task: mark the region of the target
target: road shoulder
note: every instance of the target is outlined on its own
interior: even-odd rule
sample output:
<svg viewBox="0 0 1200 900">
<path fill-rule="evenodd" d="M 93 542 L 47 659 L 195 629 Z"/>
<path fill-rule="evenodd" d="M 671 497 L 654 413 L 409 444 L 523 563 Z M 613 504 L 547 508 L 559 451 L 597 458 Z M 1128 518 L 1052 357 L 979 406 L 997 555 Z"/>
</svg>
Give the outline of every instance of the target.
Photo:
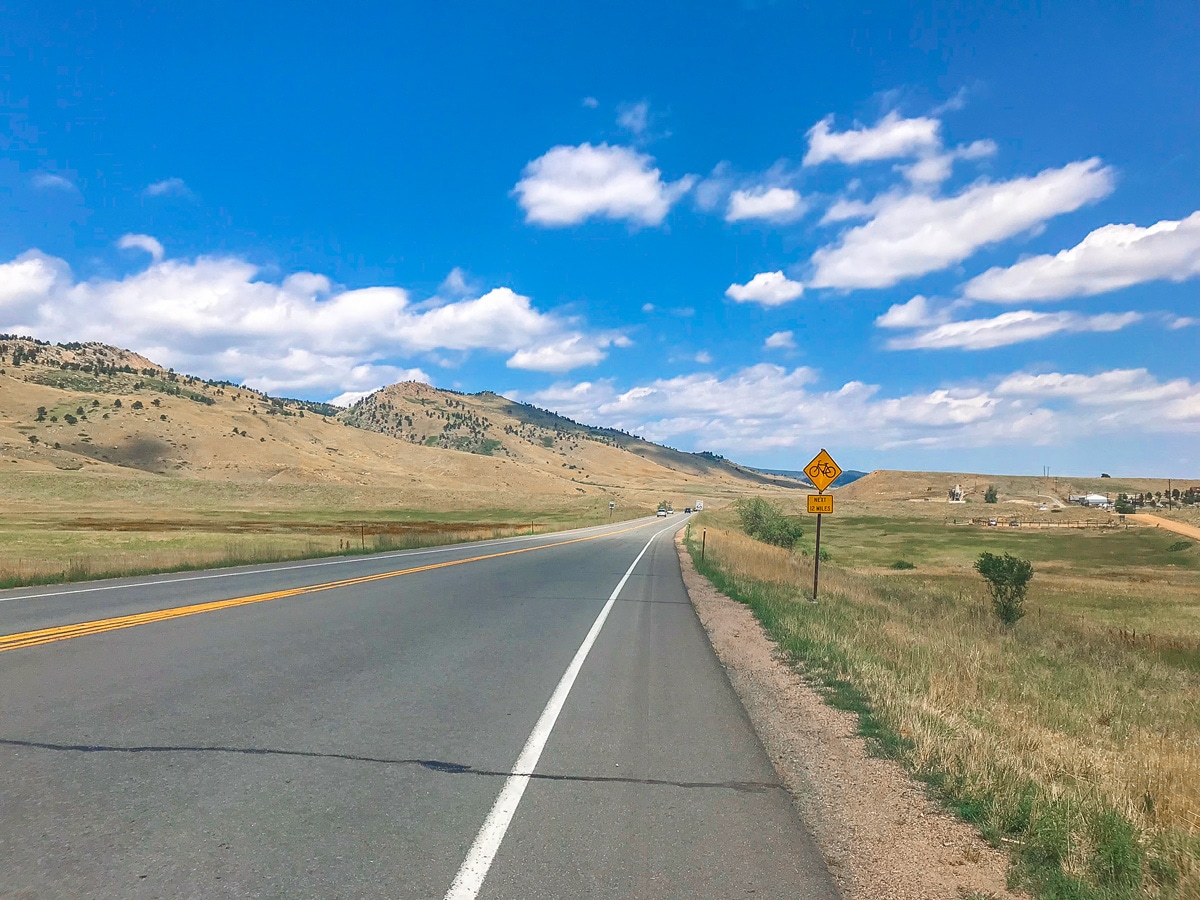
<svg viewBox="0 0 1200 900">
<path fill-rule="evenodd" d="M 868 755 L 865 741 L 857 735 L 857 717 L 826 705 L 818 692 L 778 655 L 777 649 L 747 607 L 718 592 L 693 566 L 680 532 L 675 539 L 687 591 L 714 649 L 780 777 L 812 832 L 846 900 L 951 900 L 1017 897 L 1005 889 L 1007 861 L 1003 854 L 985 842 L 973 828 L 941 809 L 897 763 Z"/>
</svg>

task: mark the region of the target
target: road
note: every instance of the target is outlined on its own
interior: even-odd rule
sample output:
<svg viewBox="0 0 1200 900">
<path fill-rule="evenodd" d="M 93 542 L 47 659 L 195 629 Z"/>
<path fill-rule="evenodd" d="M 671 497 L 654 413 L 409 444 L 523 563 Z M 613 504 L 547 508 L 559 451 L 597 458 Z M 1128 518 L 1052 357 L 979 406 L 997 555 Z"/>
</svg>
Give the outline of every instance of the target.
<svg viewBox="0 0 1200 900">
<path fill-rule="evenodd" d="M 1139 513 L 1137 514 L 1127 514 L 1126 519 L 1136 524 L 1158 527 L 1200 541 L 1200 527 L 1151 514 Z"/>
<path fill-rule="evenodd" d="M 776 777 L 686 598 L 671 537 L 682 516 L 573 532 L 428 550 L 0 593 L 0 846 L 4 894 L 22 897 L 394 897 L 406 898 L 737 897 L 833 899 L 838 895 L 824 863 Z"/>
</svg>

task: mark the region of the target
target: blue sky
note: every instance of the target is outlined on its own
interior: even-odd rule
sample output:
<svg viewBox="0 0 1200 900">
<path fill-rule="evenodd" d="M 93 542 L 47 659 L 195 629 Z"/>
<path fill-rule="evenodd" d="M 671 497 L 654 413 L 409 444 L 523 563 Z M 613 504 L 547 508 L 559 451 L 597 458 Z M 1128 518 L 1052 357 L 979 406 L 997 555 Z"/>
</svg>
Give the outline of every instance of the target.
<svg viewBox="0 0 1200 900">
<path fill-rule="evenodd" d="M 1039 11 L 1000 11 L 995 4 L 880 4 L 869 12 L 805 3 L 366 4 L 297 11 L 294 4 L 63 4 L 41 1 L 0 7 L 0 328 L 56 341 L 104 339 L 194 374 L 240 381 L 284 395 L 345 400 L 405 376 L 464 391 L 490 389 L 686 449 L 708 449 L 761 466 L 797 467 L 826 445 L 844 466 L 1200 476 L 1200 133 L 1200 17 L 1193 4 L 1070 3 Z"/>
</svg>

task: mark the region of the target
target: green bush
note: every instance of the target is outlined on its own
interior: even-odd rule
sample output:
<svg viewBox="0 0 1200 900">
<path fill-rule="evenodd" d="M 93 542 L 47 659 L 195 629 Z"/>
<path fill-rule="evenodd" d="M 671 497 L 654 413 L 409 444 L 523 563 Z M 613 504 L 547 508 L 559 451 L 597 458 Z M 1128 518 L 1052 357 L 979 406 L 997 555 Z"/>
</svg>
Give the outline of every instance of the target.
<svg viewBox="0 0 1200 900">
<path fill-rule="evenodd" d="M 898 560 L 890 564 L 889 568 L 896 570 L 911 570 L 917 568 L 914 564 L 905 560 Z"/>
<path fill-rule="evenodd" d="M 988 552 L 982 552 L 973 566 L 986 581 L 995 613 L 1004 625 L 1011 627 L 1024 616 L 1024 605 L 1029 583 L 1034 575 L 1031 562 L 1013 556 L 1006 552 L 1002 557 Z"/>
<path fill-rule="evenodd" d="M 762 498 L 741 498 L 735 505 L 744 531 L 750 536 L 765 543 L 792 549 L 803 535 L 803 526 L 798 518 L 785 516 L 781 508 Z"/>
<path fill-rule="evenodd" d="M 994 485 L 989 485 L 985 492 L 984 499 L 985 503 L 994 504 L 998 503 L 998 493 Z"/>
</svg>

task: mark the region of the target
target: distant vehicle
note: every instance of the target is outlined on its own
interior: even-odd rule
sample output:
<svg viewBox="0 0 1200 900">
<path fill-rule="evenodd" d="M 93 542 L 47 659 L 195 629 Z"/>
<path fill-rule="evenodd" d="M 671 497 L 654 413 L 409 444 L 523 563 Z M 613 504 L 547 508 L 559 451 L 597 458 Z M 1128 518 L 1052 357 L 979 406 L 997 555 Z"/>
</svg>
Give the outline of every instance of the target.
<svg viewBox="0 0 1200 900">
<path fill-rule="evenodd" d="M 988 524 L 990 526 L 997 526 L 997 520 L 993 518 L 994 519 L 989 519 Z"/>
<path fill-rule="evenodd" d="M 693 508 L 687 507 L 689 508 L 685 508 L 684 512 L 688 514 L 692 513 L 693 512 Z"/>
<path fill-rule="evenodd" d="M 657 517 L 666 517 L 668 514 L 667 510 L 663 509 L 659 509 L 657 512 Z"/>
</svg>

